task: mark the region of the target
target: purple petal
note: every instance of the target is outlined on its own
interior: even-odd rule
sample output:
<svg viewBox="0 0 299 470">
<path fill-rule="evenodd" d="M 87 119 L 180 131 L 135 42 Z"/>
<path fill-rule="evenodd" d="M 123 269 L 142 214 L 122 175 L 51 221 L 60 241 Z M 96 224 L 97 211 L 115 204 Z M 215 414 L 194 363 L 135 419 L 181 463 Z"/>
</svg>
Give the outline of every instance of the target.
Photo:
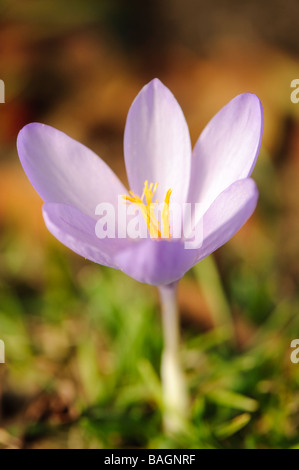
<svg viewBox="0 0 299 470">
<path fill-rule="evenodd" d="M 195 146 L 192 159 L 191 178 L 188 200 L 192 202 L 201 202 L 206 210 L 220 193 L 235 181 L 248 177 L 253 170 L 260 148 L 263 129 L 263 112 L 261 102 L 255 94 L 245 93 L 234 98 L 216 114 L 208 124 L 200 136 Z"/>
<path fill-rule="evenodd" d="M 125 245 L 126 239 L 114 239 L 110 238 L 100 239 L 95 235 L 95 220 L 72 206 L 56 203 L 45 203 L 43 207 L 43 216 L 48 230 L 62 243 L 76 253 L 96 263 L 112 267 L 117 267 L 113 260 L 115 253 Z"/>
<path fill-rule="evenodd" d="M 52 203 L 46 203 L 43 207 L 43 214 L 46 225 L 49 231 L 62 243 L 73 251 L 81 256 L 99 264 L 119 269 L 138 281 L 155 285 L 167 284 L 179 279 L 192 265 L 198 250 L 185 250 L 183 242 L 174 240 L 170 241 L 146 239 L 138 240 L 111 238 L 99 239 L 95 234 L 95 220 L 73 207 L 64 204 Z"/>
<path fill-rule="evenodd" d="M 18 135 L 17 146 L 20 159 L 24 169 L 31 183 L 45 202 L 58 202 L 75 206 L 84 213 L 94 217 L 96 206 L 101 202 L 109 202 L 116 205 L 118 194 L 123 194 L 127 192 L 114 173 L 98 156 L 85 146 L 52 127 L 37 123 L 31 123 L 23 128 Z"/>
<path fill-rule="evenodd" d="M 124 146 L 125 160 L 128 178 L 132 191 L 140 196 L 142 194 L 145 180 L 151 183 L 159 183 L 156 195 L 160 203 L 164 200 L 167 190 L 172 188 L 171 202 L 181 203 L 186 201 L 190 177 L 191 155 L 191 145 L 188 127 L 180 106 L 172 94 L 158 79 L 154 79 L 142 89 L 134 101 L 129 111 L 126 124 L 124 139 Z"/>
<path fill-rule="evenodd" d="M 147 239 L 137 243 L 132 242 L 127 249 L 119 251 L 115 256 L 115 260 L 121 270 L 131 277 L 140 282 L 155 285 L 169 284 L 182 278 L 186 271 L 190 269 L 195 262 L 199 250 L 185 250 L 184 243 L 180 240 L 159 240 Z"/>
<path fill-rule="evenodd" d="M 238 232 L 254 211 L 258 200 L 258 191 L 255 183 L 252 179 L 248 178 L 236 182 L 220 194 L 204 215 L 202 223 L 203 233 L 203 242 L 202 247 L 198 250 L 198 254 L 196 259 L 196 263 L 203 259 L 223 245 Z"/>
<path fill-rule="evenodd" d="M 64 204 L 46 203 L 43 208 L 43 214 L 47 228 L 58 240 L 78 254 L 96 263 L 119 269 L 138 281 L 154 285 L 168 284 L 180 279 L 192 266 L 224 244 L 236 233 L 251 215 L 256 205 L 258 194 L 254 180 L 246 179 L 234 183 L 219 196 L 206 213 L 203 220 L 203 230 L 204 240 L 201 249 L 186 249 L 183 240 L 153 240 L 149 238 L 144 240 L 116 239 L 98 239 L 95 234 L 95 220 L 73 207 Z"/>
</svg>

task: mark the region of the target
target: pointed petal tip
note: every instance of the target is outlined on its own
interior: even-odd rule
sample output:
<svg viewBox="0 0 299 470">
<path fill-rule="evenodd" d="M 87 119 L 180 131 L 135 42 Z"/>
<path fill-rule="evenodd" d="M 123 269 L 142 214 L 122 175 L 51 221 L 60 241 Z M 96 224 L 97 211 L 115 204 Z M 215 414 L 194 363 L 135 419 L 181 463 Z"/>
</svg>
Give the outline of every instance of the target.
<svg viewBox="0 0 299 470">
<path fill-rule="evenodd" d="M 32 127 L 34 123 L 29 123 L 27 124 L 21 128 L 22 129 L 18 132 L 17 139 L 17 147 L 19 142 L 20 143 L 22 139 L 26 134 Z"/>
<path fill-rule="evenodd" d="M 261 120 L 262 126 L 263 124 L 263 115 L 264 115 L 262 103 L 260 99 L 255 93 L 250 92 L 246 92 L 238 95 L 234 98 L 233 97 L 232 102 L 236 101 L 240 101 L 244 106 L 252 106 L 256 111 L 260 113 Z"/>
<path fill-rule="evenodd" d="M 262 102 L 256 94 L 248 92 L 241 95 L 245 101 L 245 106 L 251 107 L 251 113 L 256 115 L 256 119 L 259 123 L 259 139 L 257 145 L 255 158 L 249 171 L 248 176 L 250 176 L 254 168 L 261 147 L 264 127 L 264 112 Z"/>
<path fill-rule="evenodd" d="M 30 123 L 29 123 L 24 126 L 21 129 L 18 134 L 18 137 L 21 136 L 27 132 L 33 131 L 37 129 L 39 129 L 45 127 L 49 128 L 52 127 L 45 124 L 38 122 L 32 122 Z"/>
<path fill-rule="evenodd" d="M 192 161 L 191 181 L 189 191 L 189 200 L 204 203 L 207 208 L 223 190 L 235 181 L 249 177 L 253 171 L 261 146 L 264 126 L 263 107 L 259 98 L 255 93 L 247 92 L 236 96 L 215 114 L 203 131 L 195 145 L 193 152 L 195 157 Z"/>
<path fill-rule="evenodd" d="M 38 122 L 31 122 L 22 127 L 17 136 L 16 144 L 17 146 L 18 152 L 22 151 L 22 145 L 25 139 L 29 137 L 37 132 L 41 131 L 41 129 L 48 129 L 48 130 L 52 129 L 55 131 L 57 130 L 53 128 L 54 127 Z M 56 131 L 59 132 L 61 131 Z"/>
<path fill-rule="evenodd" d="M 261 147 L 264 127 L 264 112 L 262 103 L 258 96 L 254 93 L 250 92 L 246 92 L 236 96 L 231 102 L 229 102 L 227 106 L 231 105 L 230 103 L 238 101 L 239 103 L 244 109 L 247 108 L 248 116 L 248 120 L 250 115 L 252 117 L 254 116 L 257 124 L 258 134 L 258 138 L 257 145 L 255 153 L 255 157 L 253 161 L 250 169 L 247 176 L 250 176 L 253 170 Z M 255 120 L 253 118 L 252 122 Z"/>
<path fill-rule="evenodd" d="M 146 86 L 150 86 L 156 88 L 162 85 L 164 88 L 165 86 L 159 78 L 156 77 L 154 78 L 148 82 Z"/>
<path fill-rule="evenodd" d="M 164 93 L 162 92 L 171 93 L 172 96 L 172 94 L 168 87 L 158 78 L 156 77 L 151 80 L 141 89 L 140 93 L 144 92 L 153 93 Z"/>
<path fill-rule="evenodd" d="M 156 196 L 158 200 L 164 200 L 165 195 L 169 188 L 174 188 L 171 201 L 180 202 L 185 202 L 189 185 L 192 148 L 189 131 L 182 109 L 172 93 L 158 78 L 154 78 L 142 88 L 134 100 L 128 112 L 124 135 L 124 151 L 126 168 L 130 187 L 134 193 L 141 195 L 143 190 L 144 181 L 160 182 Z"/>
<path fill-rule="evenodd" d="M 106 201 L 116 205 L 118 194 L 125 194 L 126 190 L 114 173 L 106 163 L 91 150 L 63 132 L 51 126 L 35 122 L 24 126 L 19 133 L 17 141 L 17 148 L 20 161 L 29 180 L 42 199 L 47 202 L 70 203 L 88 215 L 94 218 L 94 211 L 99 202 Z"/>
<path fill-rule="evenodd" d="M 17 136 L 16 143 L 16 145 L 19 157 L 21 162 L 22 162 L 23 154 L 23 146 L 26 139 L 31 131 L 34 130 L 35 125 L 39 123 L 28 123 L 20 130 Z"/>
</svg>

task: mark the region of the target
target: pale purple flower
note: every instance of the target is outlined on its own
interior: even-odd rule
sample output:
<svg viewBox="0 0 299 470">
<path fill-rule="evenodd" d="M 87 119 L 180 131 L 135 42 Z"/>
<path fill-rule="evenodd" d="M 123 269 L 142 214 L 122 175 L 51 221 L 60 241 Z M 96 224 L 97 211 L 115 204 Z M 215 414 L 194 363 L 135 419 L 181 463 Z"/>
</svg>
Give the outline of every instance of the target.
<svg viewBox="0 0 299 470">
<path fill-rule="evenodd" d="M 128 238 L 98 238 L 95 233 L 96 216 L 95 209 L 100 202 L 108 202 L 117 207 L 118 196 L 128 194 L 127 190 L 108 166 L 90 150 L 60 131 L 40 123 L 30 123 L 19 132 L 17 147 L 22 165 L 31 183 L 44 201 L 43 214 L 47 228 L 58 240 L 78 254 L 94 262 L 121 270 L 138 281 L 154 285 L 169 284 L 179 279 L 194 265 L 224 244 L 238 231 L 251 215 L 256 207 L 258 192 L 255 182 L 249 177 L 253 169 L 259 152 L 263 128 L 263 113 L 261 104 L 256 95 L 249 93 L 238 95 L 217 113 L 202 132 L 192 152 L 188 127 L 181 109 L 173 95 L 158 79 L 154 79 L 141 90 L 129 110 L 124 134 L 124 151 L 126 168 L 131 191 L 141 197 L 145 182 L 159 183 L 155 196 L 161 202 L 171 188 L 170 204 L 201 203 L 203 210 L 203 242 L 201 248 L 186 250 L 183 239 L 148 238 L 136 240 Z"/>
</svg>

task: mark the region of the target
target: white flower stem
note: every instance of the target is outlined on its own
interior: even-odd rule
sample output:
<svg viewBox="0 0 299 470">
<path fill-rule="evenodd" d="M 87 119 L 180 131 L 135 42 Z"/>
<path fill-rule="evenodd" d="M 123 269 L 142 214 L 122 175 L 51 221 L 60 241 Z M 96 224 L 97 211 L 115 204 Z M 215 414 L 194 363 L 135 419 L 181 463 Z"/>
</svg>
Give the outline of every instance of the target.
<svg viewBox="0 0 299 470">
<path fill-rule="evenodd" d="M 177 300 L 177 282 L 169 285 L 159 287 L 162 309 L 162 318 L 164 341 L 164 347 L 161 362 L 161 374 L 163 398 L 163 421 L 165 432 L 176 433 L 181 431 L 183 422 L 186 418 L 188 411 L 188 405 L 187 392 L 183 373 L 180 366 L 179 349 L 179 318 Z"/>
</svg>

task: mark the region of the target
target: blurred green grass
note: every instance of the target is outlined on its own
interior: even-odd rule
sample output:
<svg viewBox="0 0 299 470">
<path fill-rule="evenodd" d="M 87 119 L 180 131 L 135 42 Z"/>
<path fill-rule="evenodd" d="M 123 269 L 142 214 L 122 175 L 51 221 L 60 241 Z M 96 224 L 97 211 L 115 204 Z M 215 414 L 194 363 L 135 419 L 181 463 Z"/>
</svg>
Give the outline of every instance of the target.
<svg viewBox="0 0 299 470">
<path fill-rule="evenodd" d="M 230 247 L 222 250 L 221 265 L 225 267 L 227 276 L 224 284 L 212 258 L 203 261 L 187 276 L 187 280 L 203 278 L 203 273 L 210 273 L 210 282 L 201 285 L 204 295 L 213 300 L 212 310 L 226 303 L 226 317 L 215 316 L 215 327 L 204 332 L 192 323 L 183 322 L 182 358 L 187 377 L 191 400 L 191 414 L 180 436 L 164 436 L 161 421 L 162 405 L 159 373 L 162 337 L 158 305 L 154 288 L 138 284 L 120 272 L 94 265 L 75 256 L 52 240 L 42 249 L 32 241 L 11 233 L 1 238 L 0 334 L 6 345 L 6 365 L 2 366 L 2 426 L 8 434 L 3 437 L 2 446 L 38 447 L 129 448 L 288 448 L 298 446 L 299 367 L 289 361 L 290 343 L 299 328 L 298 297 L 273 304 L 271 283 L 263 264 L 243 263 L 239 255 Z M 255 327 L 245 343 L 241 344 L 236 341 L 234 319 L 230 312 L 239 310 Z"/>
</svg>

